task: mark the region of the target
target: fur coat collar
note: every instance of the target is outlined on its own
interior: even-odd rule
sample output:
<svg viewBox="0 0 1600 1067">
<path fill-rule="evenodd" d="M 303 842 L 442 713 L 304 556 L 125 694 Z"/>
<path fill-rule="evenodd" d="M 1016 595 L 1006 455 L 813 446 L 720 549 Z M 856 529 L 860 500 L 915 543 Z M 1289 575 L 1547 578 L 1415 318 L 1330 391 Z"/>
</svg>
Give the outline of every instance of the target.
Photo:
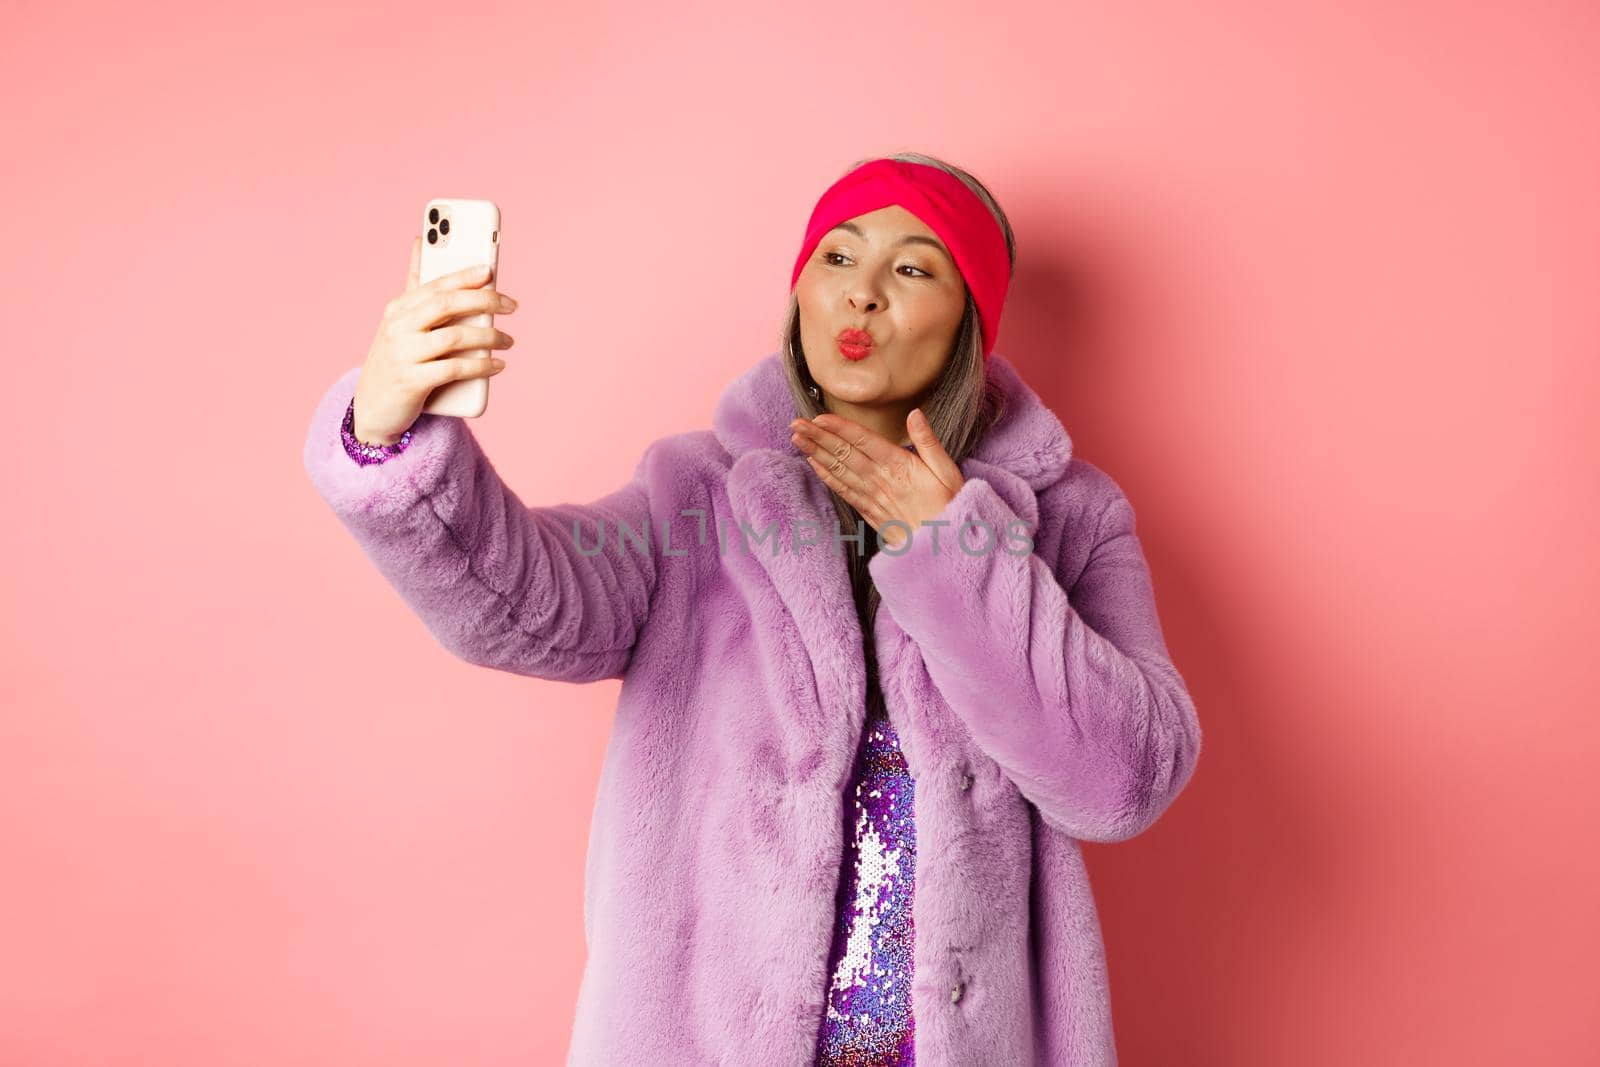
<svg viewBox="0 0 1600 1067">
<path fill-rule="evenodd" d="M 813 536 L 812 529 L 830 530 L 836 520 L 827 489 L 789 438 L 794 407 L 780 353 L 773 353 L 731 383 L 720 396 L 713 415 L 714 435 L 732 461 L 725 483 L 733 520 L 758 531 L 776 522 L 785 548 Z M 825 708 L 848 710 L 849 732 L 858 734 L 864 714 L 865 663 L 860 623 L 842 558 L 821 547 L 797 552 L 751 553 L 761 562 L 805 640 Z M 1015 513 L 1032 527 L 1038 522 L 1037 492 L 1059 480 L 1071 461 L 1071 439 L 1062 424 L 1003 356 L 992 354 L 988 372 L 1004 396 L 1005 413 L 960 464 L 965 477 L 983 479 Z M 876 627 L 879 655 L 898 647 L 903 635 L 894 622 L 891 611 L 878 611 Z M 799 522 L 814 524 L 792 532 Z"/>
</svg>

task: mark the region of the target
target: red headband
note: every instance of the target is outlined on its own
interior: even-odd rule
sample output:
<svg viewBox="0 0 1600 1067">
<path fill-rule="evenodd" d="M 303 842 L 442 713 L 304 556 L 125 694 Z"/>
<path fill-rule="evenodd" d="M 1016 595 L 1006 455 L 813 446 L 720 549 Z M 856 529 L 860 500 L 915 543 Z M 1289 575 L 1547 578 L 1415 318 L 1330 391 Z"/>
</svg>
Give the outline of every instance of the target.
<svg viewBox="0 0 1600 1067">
<path fill-rule="evenodd" d="M 890 159 L 875 159 L 847 173 L 826 190 L 813 209 L 791 278 L 791 292 L 814 248 L 830 229 L 856 216 L 891 205 L 904 207 L 935 232 L 949 250 L 974 300 L 979 313 L 985 359 L 993 349 L 1010 280 L 1010 261 L 1004 234 L 990 209 L 960 178 L 936 166 Z"/>
</svg>

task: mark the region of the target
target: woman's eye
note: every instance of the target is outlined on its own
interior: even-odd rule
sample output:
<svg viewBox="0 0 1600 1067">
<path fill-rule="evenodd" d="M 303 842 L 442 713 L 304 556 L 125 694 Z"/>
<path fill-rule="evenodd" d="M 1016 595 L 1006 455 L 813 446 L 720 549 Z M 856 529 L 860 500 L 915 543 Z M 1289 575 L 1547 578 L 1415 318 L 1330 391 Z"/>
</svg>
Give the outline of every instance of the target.
<svg viewBox="0 0 1600 1067">
<path fill-rule="evenodd" d="M 846 258 L 843 254 L 835 252 L 825 252 L 822 256 L 823 260 L 831 265 L 839 265 L 830 257 Z M 923 270 L 910 264 L 902 264 L 901 267 L 907 267 L 917 272 L 921 275 L 931 277 L 930 273 Z"/>
</svg>

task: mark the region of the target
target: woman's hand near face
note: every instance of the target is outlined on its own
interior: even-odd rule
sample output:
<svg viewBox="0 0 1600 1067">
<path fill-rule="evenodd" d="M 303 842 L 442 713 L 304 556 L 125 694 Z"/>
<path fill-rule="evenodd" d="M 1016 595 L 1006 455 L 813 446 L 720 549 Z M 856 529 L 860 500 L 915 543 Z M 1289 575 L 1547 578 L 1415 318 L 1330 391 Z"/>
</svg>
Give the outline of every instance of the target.
<svg viewBox="0 0 1600 1067">
<path fill-rule="evenodd" d="M 913 532 L 942 511 L 965 483 L 964 475 L 942 446 L 918 408 L 907 417 L 908 435 L 917 452 L 913 453 L 856 422 L 834 413 L 823 413 L 810 420 L 797 418 L 791 423 L 792 441 L 805 453 L 812 468 L 825 483 L 852 505 L 891 548 L 903 544 L 910 533 L 898 526 L 883 527 L 892 519 L 903 523 Z"/>
<path fill-rule="evenodd" d="M 441 385 L 460 379 L 492 376 L 506 367 L 503 359 L 474 356 L 445 357 L 456 351 L 509 348 L 514 342 L 512 336 L 490 326 L 438 323 L 474 313 L 508 314 L 516 310 L 516 301 L 488 287 L 494 281 L 487 266 L 466 268 L 419 285 L 421 237 L 414 238 L 405 291 L 388 302 L 361 372 L 354 395 L 354 434 L 366 444 L 394 444 L 417 419 L 429 395 Z"/>
</svg>

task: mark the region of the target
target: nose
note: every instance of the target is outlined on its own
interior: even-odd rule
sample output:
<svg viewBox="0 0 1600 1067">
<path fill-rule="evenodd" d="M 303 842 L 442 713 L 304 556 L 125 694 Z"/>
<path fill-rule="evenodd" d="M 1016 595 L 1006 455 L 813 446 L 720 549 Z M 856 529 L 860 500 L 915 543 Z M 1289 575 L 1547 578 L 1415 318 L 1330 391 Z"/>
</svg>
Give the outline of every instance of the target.
<svg viewBox="0 0 1600 1067">
<path fill-rule="evenodd" d="M 847 299 L 854 309 L 865 311 L 875 311 L 881 309 L 881 296 L 874 291 L 871 287 L 863 284 L 853 287 L 847 294 Z"/>
</svg>

